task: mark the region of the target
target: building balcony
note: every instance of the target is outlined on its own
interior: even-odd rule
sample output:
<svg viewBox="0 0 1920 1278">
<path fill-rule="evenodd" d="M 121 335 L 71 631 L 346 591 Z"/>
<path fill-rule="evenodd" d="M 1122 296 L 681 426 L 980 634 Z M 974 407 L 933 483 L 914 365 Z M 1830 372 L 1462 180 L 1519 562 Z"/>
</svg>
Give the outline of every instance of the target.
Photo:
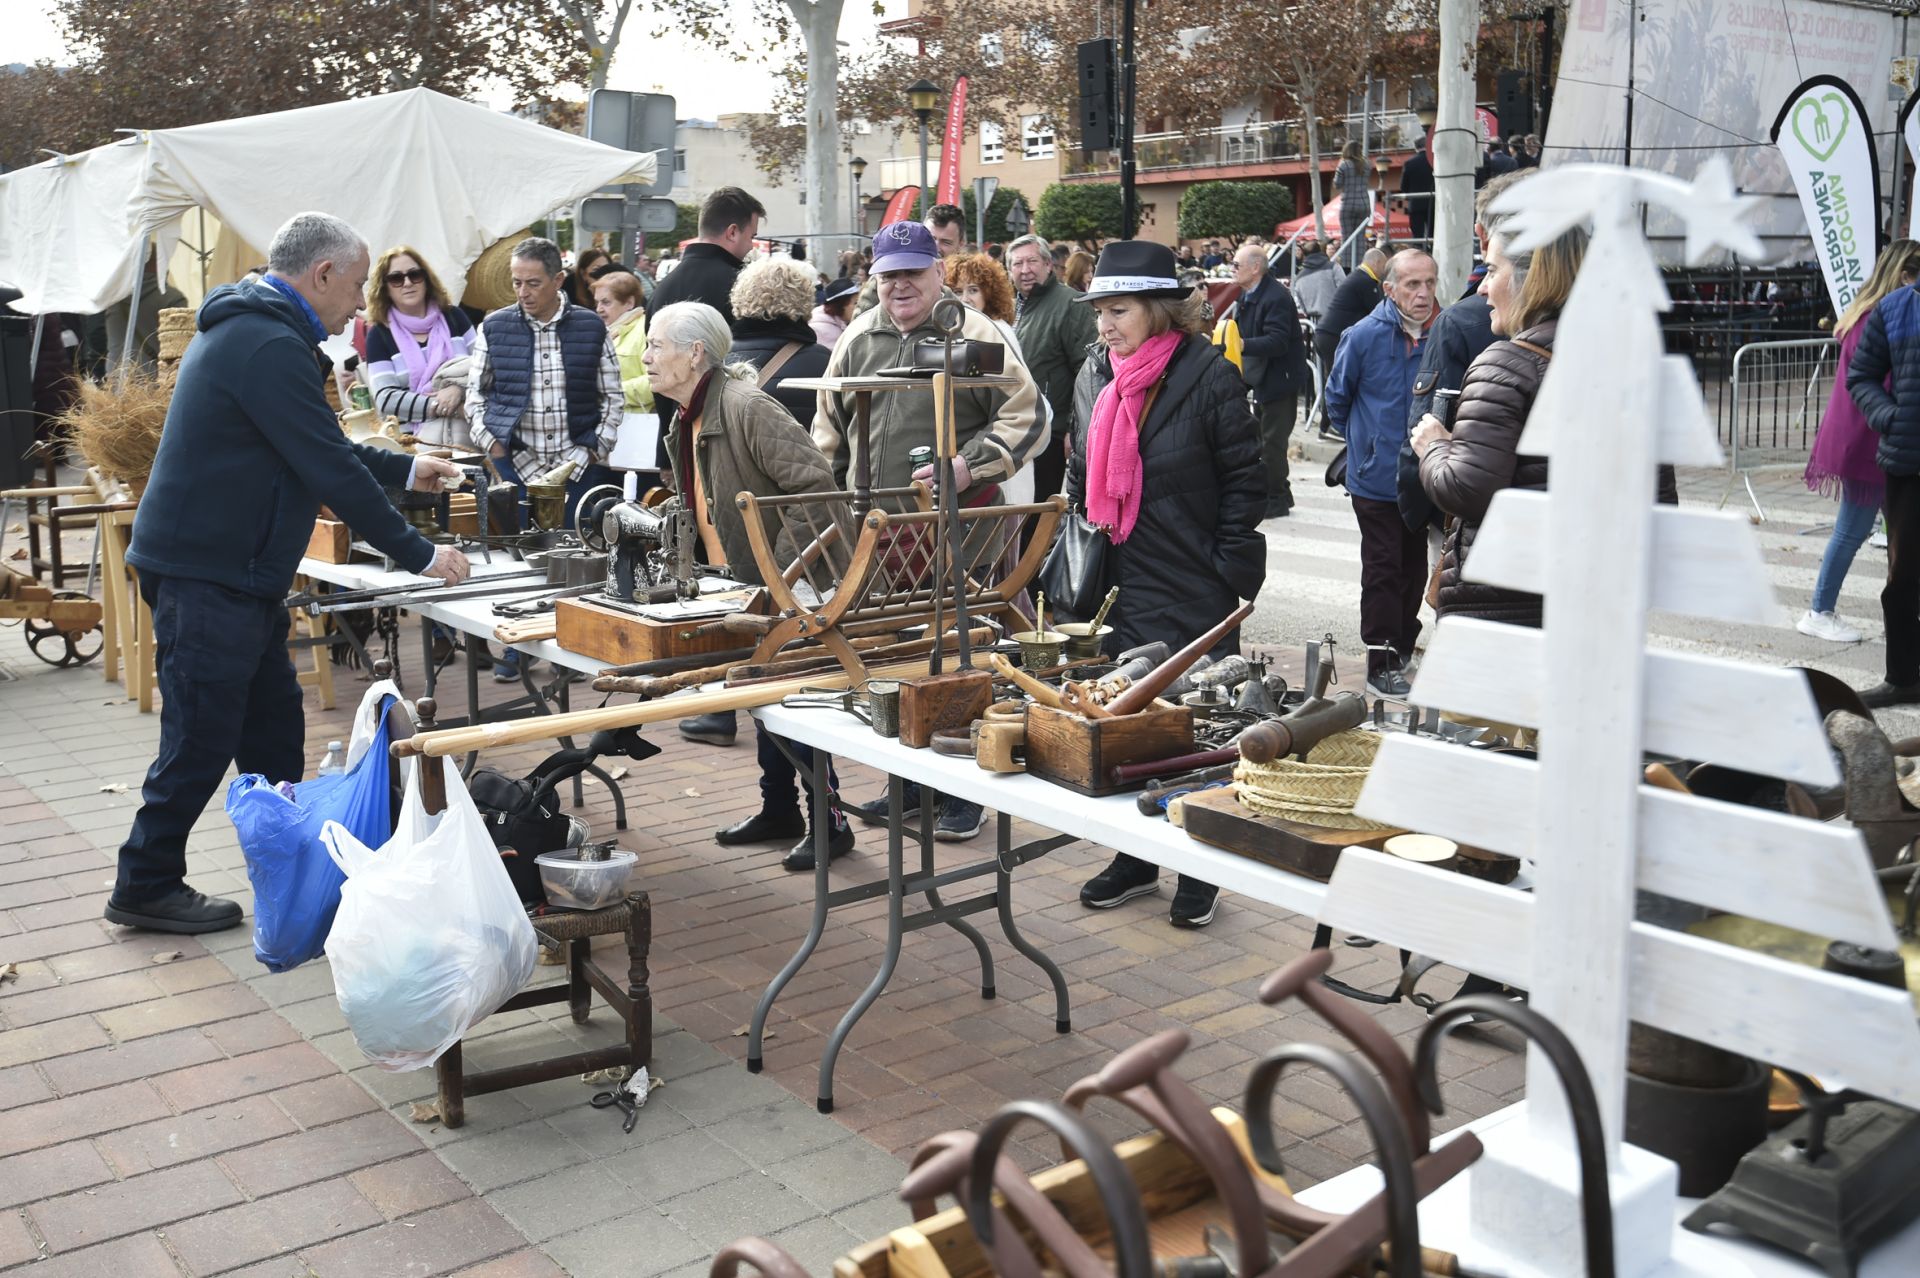
<svg viewBox="0 0 1920 1278">
<path fill-rule="evenodd" d="M 1194 134 L 1171 132 L 1138 135 L 1135 140 L 1137 174 L 1141 181 L 1185 179 L 1190 170 L 1245 169 L 1251 177 L 1303 170 L 1307 160 L 1307 141 L 1302 120 L 1293 119 L 1214 128 Z M 1374 112 L 1364 118 L 1368 153 L 1407 152 L 1422 144 L 1425 128 L 1411 111 Z M 1332 167 L 1349 138 L 1360 138 L 1364 117 L 1355 113 L 1338 122 L 1319 124 L 1319 147 L 1323 165 Z M 1091 159 L 1083 159 L 1078 148 L 1064 153 L 1063 173 L 1068 178 L 1118 178 L 1119 150 L 1096 153 Z"/>
<path fill-rule="evenodd" d="M 910 156 L 880 158 L 870 167 L 866 180 L 871 183 L 877 173 L 879 190 L 890 193 L 904 186 L 918 185 L 920 178 L 920 160 L 916 149 Z M 938 145 L 930 145 L 926 169 L 929 183 L 936 182 L 940 171 L 942 150 Z"/>
</svg>

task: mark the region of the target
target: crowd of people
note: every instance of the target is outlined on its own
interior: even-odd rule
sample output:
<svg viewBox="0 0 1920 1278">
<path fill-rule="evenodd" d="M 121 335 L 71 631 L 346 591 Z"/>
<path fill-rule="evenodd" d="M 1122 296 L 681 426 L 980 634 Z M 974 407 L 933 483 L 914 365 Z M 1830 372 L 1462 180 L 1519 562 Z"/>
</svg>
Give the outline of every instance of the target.
<svg viewBox="0 0 1920 1278">
<path fill-rule="evenodd" d="M 1288 449 L 1316 360 L 1324 375 L 1324 428 L 1346 445 L 1326 477 L 1346 490 L 1362 545 L 1359 622 L 1373 694 L 1406 699 L 1424 600 L 1439 612 L 1538 626 L 1538 598 L 1466 580 L 1461 568 L 1497 491 L 1546 485 L 1546 462 L 1517 448 L 1587 242 L 1578 230 L 1521 252 L 1491 204 L 1526 171 L 1496 174 L 1478 194 L 1475 231 L 1486 264 L 1462 298 L 1437 298 L 1435 260 L 1420 248 L 1373 244 L 1345 271 L 1310 237 L 1294 243 L 1291 261 L 1260 239 L 1201 256 L 1231 270 L 1238 297 L 1220 318 L 1172 248 L 1139 240 L 1106 243 L 1078 289 L 1067 276 L 1077 251 L 1032 235 L 971 253 L 955 207 L 884 227 L 829 280 L 802 256 L 756 253 L 764 207 L 737 187 L 715 192 L 671 271 L 654 280 L 598 252 L 567 265 L 553 242 L 530 236 L 511 249 L 512 304 L 475 317 L 452 303 L 432 263 L 404 244 L 372 257 L 346 225 L 305 214 L 284 227 L 262 274 L 212 292 L 200 315 L 208 355 L 184 365 L 174 404 L 193 421 L 167 434 L 129 554 L 156 609 L 167 745 L 150 776 L 109 917 L 188 931 L 232 916 L 181 883 L 182 838 L 229 760 L 284 780 L 300 772 L 297 683 L 273 641 L 286 630 L 282 598 L 316 503 L 323 500 L 400 563 L 457 582 L 467 570 L 459 551 L 423 542 L 377 495 L 380 486 L 436 488 L 448 468 L 424 457 L 401 475 L 393 456 L 346 445 L 314 383 L 294 367 L 359 309 L 365 314 L 363 377 L 377 407 L 429 441 L 472 445 L 510 487 L 570 462 L 569 501 L 600 482 L 630 414 L 657 413 L 659 476 L 692 513 L 703 563 L 757 579 L 738 492 L 767 496 L 844 491 L 863 446 L 876 488 L 932 480 L 933 400 L 916 394 L 879 397 L 860 436 L 852 396 L 793 384 L 893 368 L 912 342 L 939 335 L 933 309 L 946 296 L 965 302 L 962 337 L 1002 345 L 1011 389 L 963 389 L 955 399 L 953 470 L 936 482 L 971 507 L 1062 494 L 1109 542 L 1110 652 L 1160 640 L 1178 650 L 1263 588 L 1268 555 L 1260 524 L 1293 508 Z M 1920 247 L 1902 241 L 1841 325 L 1843 378 L 1808 482 L 1832 484 L 1846 502 L 1811 615 L 1827 617 L 1847 561 L 1883 502 L 1896 548 L 1888 589 L 1889 675 L 1876 704 L 1920 699 L 1919 531 L 1920 322 L 1908 319 Z M 715 833 L 720 844 L 785 843 L 788 870 L 813 868 L 819 811 L 830 858 L 855 849 L 855 822 L 884 823 L 888 800 L 845 800 L 829 764 L 818 804 L 811 753 L 756 729 L 762 799 L 755 812 Z M 301 424 L 298 480 L 237 483 L 258 498 L 211 515 L 192 509 L 210 455 L 278 474 L 294 454 L 244 446 L 265 403 Z M 207 674 L 175 655 L 194 608 L 220 617 L 258 653 L 223 669 L 219 697 L 197 695 Z M 1083 904 L 1105 909 L 1158 889 L 1156 867 L 1121 855 L 1083 887 Z M 972 839 L 985 825 L 979 804 L 908 790 L 941 841 Z M 1214 918 L 1216 888 L 1183 877 L 1168 912 L 1174 926 L 1201 927 Z M 719 746 L 735 742 L 738 716 L 726 711 L 681 721 L 683 736 Z M 285 375 L 272 396 L 234 393 L 222 380 L 256 386 L 265 368 Z M 1661 468 L 1661 498 L 1674 501 L 1671 468 Z M 239 593 L 247 602 L 202 597 L 210 587 Z"/>
</svg>

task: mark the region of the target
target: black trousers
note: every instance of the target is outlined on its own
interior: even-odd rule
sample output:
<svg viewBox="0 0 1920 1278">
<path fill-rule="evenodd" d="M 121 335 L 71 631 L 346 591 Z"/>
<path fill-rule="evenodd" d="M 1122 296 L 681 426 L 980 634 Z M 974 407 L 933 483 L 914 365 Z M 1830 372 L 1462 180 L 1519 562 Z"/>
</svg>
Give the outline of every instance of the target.
<svg viewBox="0 0 1920 1278">
<path fill-rule="evenodd" d="M 784 743 L 794 756 L 791 760 L 781 749 L 774 736 L 755 720 L 756 750 L 761 773 L 759 782 L 763 809 L 769 812 L 800 812 L 799 785 L 804 785 L 810 800 L 803 813 L 810 823 L 813 817 L 812 805 L 814 750 L 809 745 L 789 740 Z M 847 819 L 840 805 L 837 778 L 829 757 L 826 769 L 829 808 L 835 830 L 846 827 Z M 795 758 L 802 765 L 796 769 Z"/>
<path fill-rule="evenodd" d="M 1884 510 L 1889 542 L 1887 580 L 1881 595 L 1886 634 L 1886 681 L 1901 687 L 1920 682 L 1920 475 L 1887 475 Z"/>
<path fill-rule="evenodd" d="M 186 872 L 186 843 L 190 831 L 220 787 L 230 764 L 275 782 L 300 780 L 304 769 L 304 714 L 301 689 L 285 644 L 290 620 L 283 601 L 240 593 L 206 581 L 142 573 L 139 587 L 153 614 L 158 684 L 162 699 L 159 753 L 143 781 L 142 804 L 120 853 L 114 899 L 125 905 L 162 896 L 180 885 Z"/>
<path fill-rule="evenodd" d="M 1294 503 L 1290 488 L 1288 452 L 1291 434 L 1297 418 L 1298 396 L 1296 392 L 1258 403 L 1258 414 L 1263 456 L 1268 483 L 1267 512 L 1275 512 L 1290 509 Z"/>
<path fill-rule="evenodd" d="M 1425 532 L 1408 529 L 1395 503 L 1351 496 L 1361 536 L 1361 638 L 1368 647 L 1368 672 L 1370 677 L 1404 665 L 1411 656 L 1421 627 L 1418 615 L 1428 575 Z"/>
<path fill-rule="evenodd" d="M 1338 337 L 1332 334 L 1315 331 L 1314 340 L 1315 351 L 1319 359 L 1322 379 L 1330 378 L 1338 346 Z M 1326 407 L 1324 387 L 1316 423 L 1316 429 L 1326 430 Z"/>
</svg>

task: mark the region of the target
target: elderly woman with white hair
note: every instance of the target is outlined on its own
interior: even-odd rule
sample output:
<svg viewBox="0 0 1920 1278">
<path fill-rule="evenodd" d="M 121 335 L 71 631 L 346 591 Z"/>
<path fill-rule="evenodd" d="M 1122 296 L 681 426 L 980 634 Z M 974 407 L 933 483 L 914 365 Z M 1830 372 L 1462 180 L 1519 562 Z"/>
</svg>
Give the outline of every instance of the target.
<svg viewBox="0 0 1920 1278">
<path fill-rule="evenodd" d="M 775 398 L 758 387 L 752 365 L 729 361 L 734 339 L 721 312 L 701 302 L 680 302 L 661 308 L 653 317 L 643 356 L 654 392 L 678 405 L 666 432 L 667 482 L 688 503 L 698 531 L 701 563 L 722 566 L 737 580 L 759 584 L 744 517 L 734 498 L 745 491 L 760 497 L 834 491 L 833 471 L 819 447 Z M 801 810 L 794 765 L 762 728 L 758 732 L 762 801 L 760 810 L 746 820 L 716 832 L 716 841 L 725 846 L 799 838 L 782 862 L 791 871 L 813 870 L 816 861 L 809 813 Z M 851 852 L 855 841 L 828 766 L 829 858 Z M 734 733 L 733 711 L 682 721 L 682 733 L 698 740 L 730 744 Z M 771 514 L 763 514 L 766 536 L 784 558 L 798 552 Z M 803 770 L 800 775 L 811 791 L 812 755 L 807 747 L 789 743 Z"/>
<path fill-rule="evenodd" d="M 805 263 L 784 256 L 753 261 L 738 274 L 731 292 L 734 344 L 732 358 L 759 370 L 758 385 L 781 403 L 804 429 L 811 431 L 817 400 L 817 392 L 786 388 L 789 379 L 818 377 L 824 375 L 831 352 L 820 342 L 810 322 L 814 303 L 815 271 Z"/>
</svg>

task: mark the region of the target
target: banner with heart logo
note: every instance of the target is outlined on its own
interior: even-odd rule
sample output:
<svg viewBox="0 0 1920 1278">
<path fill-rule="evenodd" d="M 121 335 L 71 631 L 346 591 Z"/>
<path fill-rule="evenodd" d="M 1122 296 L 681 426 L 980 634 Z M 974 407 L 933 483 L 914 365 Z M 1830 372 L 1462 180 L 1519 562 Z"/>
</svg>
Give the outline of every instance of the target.
<svg viewBox="0 0 1920 1278">
<path fill-rule="evenodd" d="M 1869 117 L 1857 93 L 1841 78 L 1820 74 L 1806 80 L 1788 97 L 1774 123 L 1771 136 L 1791 174 L 1836 314 L 1842 313 L 1867 282 L 1879 250 L 1879 173 Z"/>
</svg>

